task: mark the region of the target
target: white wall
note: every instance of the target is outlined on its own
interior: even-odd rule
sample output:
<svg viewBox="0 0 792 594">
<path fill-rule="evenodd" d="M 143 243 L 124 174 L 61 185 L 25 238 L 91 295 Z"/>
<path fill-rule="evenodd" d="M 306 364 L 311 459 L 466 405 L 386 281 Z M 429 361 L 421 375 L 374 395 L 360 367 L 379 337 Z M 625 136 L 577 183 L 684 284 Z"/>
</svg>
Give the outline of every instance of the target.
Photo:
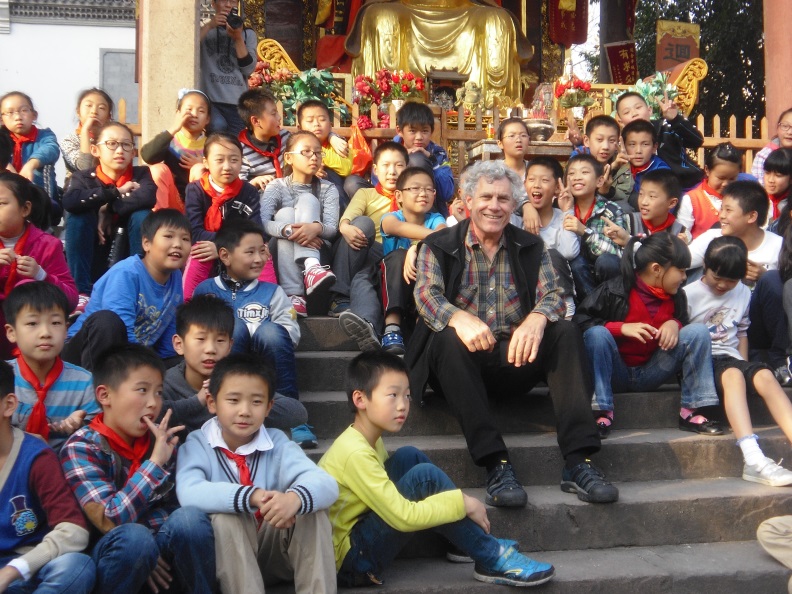
<svg viewBox="0 0 792 594">
<path fill-rule="evenodd" d="M 75 110 L 77 97 L 82 89 L 100 85 L 101 49 L 135 49 L 135 28 L 117 27 L 25 24 L 11 23 L 11 34 L 0 34 L 0 95 L 11 90 L 19 90 L 30 95 L 39 114 L 39 125 L 51 128 L 60 139 L 75 129 L 77 122 Z M 65 169 L 61 159 L 57 168 L 58 182 L 62 183 Z"/>
</svg>

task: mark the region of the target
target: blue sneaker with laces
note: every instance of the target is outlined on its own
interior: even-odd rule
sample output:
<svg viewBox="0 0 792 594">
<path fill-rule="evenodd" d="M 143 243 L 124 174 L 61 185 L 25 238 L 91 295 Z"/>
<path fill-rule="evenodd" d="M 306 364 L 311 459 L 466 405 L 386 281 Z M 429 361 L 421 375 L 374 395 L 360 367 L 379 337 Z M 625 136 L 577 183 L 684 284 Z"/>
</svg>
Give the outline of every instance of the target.
<svg viewBox="0 0 792 594">
<path fill-rule="evenodd" d="M 479 581 L 500 585 L 521 586 L 532 586 L 541 584 L 550 580 L 554 574 L 554 566 L 533 560 L 518 552 L 513 545 L 504 550 L 499 558 L 491 569 L 486 569 L 477 563 L 474 572 L 474 578 Z"/>
<path fill-rule="evenodd" d="M 453 563 L 459 563 L 461 564 L 472 563 L 475 561 L 463 551 L 452 544 L 446 555 L 446 559 Z M 516 541 L 508 539 L 497 539 L 504 551 L 505 550 L 511 547 L 518 551 L 519 551 L 519 543 Z"/>
<path fill-rule="evenodd" d="M 387 352 L 397 355 L 403 355 L 405 352 L 405 345 L 401 332 L 395 331 L 384 333 L 381 342 L 382 349 Z"/>
<path fill-rule="evenodd" d="M 313 427 L 307 424 L 303 424 L 291 429 L 291 439 L 303 449 L 314 449 L 318 447 L 318 441 L 316 436 L 312 431 Z"/>
</svg>

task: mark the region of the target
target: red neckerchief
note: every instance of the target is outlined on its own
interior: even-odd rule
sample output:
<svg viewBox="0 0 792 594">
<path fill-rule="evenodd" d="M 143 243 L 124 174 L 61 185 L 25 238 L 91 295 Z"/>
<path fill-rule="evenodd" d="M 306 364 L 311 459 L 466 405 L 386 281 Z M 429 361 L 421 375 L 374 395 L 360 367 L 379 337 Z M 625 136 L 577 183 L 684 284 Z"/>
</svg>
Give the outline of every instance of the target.
<svg viewBox="0 0 792 594">
<path fill-rule="evenodd" d="M 647 170 L 650 166 L 652 162 L 651 158 L 645 165 L 639 168 L 636 168 L 631 165 L 630 164 L 631 174 L 633 178 L 634 179 L 635 179 L 637 175 L 642 173 Z"/>
<path fill-rule="evenodd" d="M 119 436 L 116 432 L 104 424 L 103 418 L 105 414 L 101 413 L 94 417 L 89 426 L 101 435 L 105 437 L 110 447 L 123 458 L 131 461 L 127 478 L 127 482 L 139 468 L 150 448 L 151 436 L 149 432 L 140 437 L 135 439 L 132 446 L 129 446 L 124 439 Z"/>
<path fill-rule="evenodd" d="M 645 282 L 639 277 L 636 276 L 636 284 L 638 289 L 645 291 L 649 293 L 658 299 L 662 301 L 666 301 L 671 299 L 672 295 L 668 294 L 662 287 L 655 287 L 650 285 Z"/>
<path fill-rule="evenodd" d="M 244 130 L 239 133 L 238 139 L 243 145 L 247 146 L 259 154 L 269 158 L 272 160 L 276 173 L 276 178 L 282 178 L 283 175 L 279 159 L 282 147 L 282 139 L 279 133 L 276 136 L 276 148 L 272 152 L 263 150 L 255 145 L 251 140 L 248 133 L 248 130 Z"/>
<path fill-rule="evenodd" d="M 709 195 L 717 198 L 722 200 L 722 194 L 711 187 L 708 183 L 706 177 L 701 183 L 701 188 L 705 193 Z"/>
<path fill-rule="evenodd" d="M 789 195 L 789 187 L 783 194 L 777 195 L 769 194 L 769 197 L 772 203 L 773 207 L 773 219 L 778 218 L 780 214 L 779 205 L 783 200 L 788 199 Z"/>
<path fill-rule="evenodd" d="M 391 212 L 395 212 L 399 210 L 399 206 L 396 199 L 395 192 L 390 192 L 387 190 L 378 182 L 375 188 L 376 192 L 381 195 L 389 199 L 391 203 L 390 210 Z"/>
<path fill-rule="evenodd" d="M 588 211 L 585 216 L 582 216 L 578 205 L 575 203 L 574 207 L 574 211 L 575 217 L 579 220 L 585 225 L 592 215 L 597 202 L 595 197 Z"/>
<path fill-rule="evenodd" d="M 651 235 L 661 231 L 667 229 L 672 226 L 676 219 L 673 214 L 669 213 L 666 221 L 657 226 L 653 226 L 647 219 L 641 219 L 644 225 Z"/>
<path fill-rule="evenodd" d="M 230 460 L 234 462 L 238 470 L 240 483 L 244 486 L 253 486 L 250 470 L 247 464 L 246 457 L 245 455 L 237 454 L 225 448 L 219 447 L 220 451 Z M 260 527 L 262 520 L 260 510 L 256 510 L 255 516 Z"/>
<path fill-rule="evenodd" d="M 38 135 L 38 131 L 37 126 L 33 125 L 27 135 L 10 132 L 10 136 L 14 144 L 12 163 L 13 167 L 18 173 L 23 167 L 22 151 L 23 145 L 28 142 L 35 142 Z"/>
<path fill-rule="evenodd" d="M 96 176 L 103 184 L 112 186 L 116 188 L 120 187 L 133 180 L 133 166 L 130 164 L 117 180 L 114 180 L 105 174 L 100 165 L 97 166 L 95 172 Z"/>
<path fill-rule="evenodd" d="M 18 275 L 17 270 L 17 263 L 16 259 L 11 264 L 9 274 L 4 287 L 4 298 L 7 297 L 16 284 Z M 30 224 L 25 224 L 25 228 L 24 231 L 14 246 L 14 252 L 17 256 L 22 255 L 24 249 L 30 232 Z M 5 247 L 1 239 L 0 240 L 0 249 L 4 249 Z"/>
<path fill-rule="evenodd" d="M 49 436 L 49 426 L 47 420 L 45 400 L 48 392 L 60 376 L 63 370 L 64 365 L 60 357 L 57 357 L 53 366 L 47 374 L 43 385 L 40 383 L 38 378 L 28 365 L 23 356 L 19 356 L 17 360 L 20 374 L 27 382 L 31 384 L 37 395 L 37 401 L 33 408 L 26 426 L 25 431 L 39 435 L 47 440 Z"/>
<path fill-rule="evenodd" d="M 208 171 L 205 171 L 200 178 L 200 184 L 205 193 L 211 198 L 211 205 L 207 211 L 204 221 L 204 227 L 207 231 L 216 232 L 220 230 L 223 221 L 222 216 L 221 209 L 224 204 L 238 195 L 242 188 L 244 182 L 238 178 L 226 187 L 219 194 L 210 181 Z"/>
</svg>

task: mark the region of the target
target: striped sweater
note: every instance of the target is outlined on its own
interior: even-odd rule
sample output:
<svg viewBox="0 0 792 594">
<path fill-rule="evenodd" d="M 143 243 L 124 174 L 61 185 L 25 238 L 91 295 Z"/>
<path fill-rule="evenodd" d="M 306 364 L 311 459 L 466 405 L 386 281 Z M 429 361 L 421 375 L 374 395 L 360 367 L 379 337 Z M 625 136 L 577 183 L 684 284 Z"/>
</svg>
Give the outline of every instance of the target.
<svg viewBox="0 0 792 594">
<path fill-rule="evenodd" d="M 263 155 L 246 144 L 242 143 L 243 153 L 242 167 L 240 173 L 240 178 L 244 180 L 249 181 L 259 176 L 268 175 L 273 175 L 277 177 L 282 177 L 282 175 L 278 175 L 272 158 Z M 282 172 L 284 165 L 284 155 L 286 143 L 290 133 L 286 129 L 281 129 L 279 133 L 281 141 L 279 160 L 279 164 Z M 251 144 L 265 151 L 274 151 L 277 144 L 273 141 L 262 143 L 255 139 L 252 134 L 248 134 Z"/>
</svg>

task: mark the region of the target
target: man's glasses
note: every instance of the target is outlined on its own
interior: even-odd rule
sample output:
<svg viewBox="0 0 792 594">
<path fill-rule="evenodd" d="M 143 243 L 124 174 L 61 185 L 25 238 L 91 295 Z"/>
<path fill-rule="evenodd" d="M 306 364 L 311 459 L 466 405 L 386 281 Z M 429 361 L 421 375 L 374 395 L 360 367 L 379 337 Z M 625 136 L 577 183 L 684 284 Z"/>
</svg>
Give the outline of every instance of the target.
<svg viewBox="0 0 792 594">
<path fill-rule="evenodd" d="M 123 141 L 109 140 L 105 141 L 96 143 L 98 145 L 104 145 L 107 149 L 111 151 L 116 151 L 120 145 L 124 152 L 130 152 L 134 150 L 135 146 L 133 142 L 129 141 Z"/>
</svg>

